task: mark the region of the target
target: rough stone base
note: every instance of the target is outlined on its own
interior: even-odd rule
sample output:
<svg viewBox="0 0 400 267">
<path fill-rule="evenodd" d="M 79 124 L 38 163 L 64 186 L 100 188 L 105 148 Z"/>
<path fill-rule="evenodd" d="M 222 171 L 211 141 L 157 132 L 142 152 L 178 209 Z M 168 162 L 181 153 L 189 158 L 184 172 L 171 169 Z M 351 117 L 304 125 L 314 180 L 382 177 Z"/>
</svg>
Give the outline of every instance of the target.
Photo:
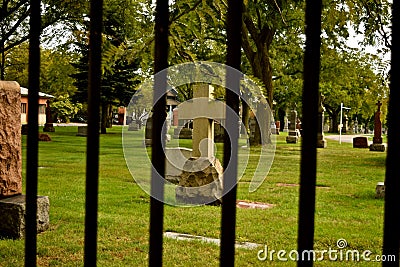
<svg viewBox="0 0 400 267">
<path fill-rule="evenodd" d="M 0 200 L 0 237 L 3 238 L 20 239 L 24 237 L 25 233 L 25 225 L 26 203 L 26 195 L 19 195 Z M 47 196 L 38 196 L 37 201 L 38 210 L 37 217 L 37 232 L 43 232 L 49 228 L 49 206 L 50 208 L 49 199 Z"/>
<path fill-rule="evenodd" d="M 182 203 L 192 205 L 203 205 L 201 204 L 217 205 L 221 204 L 222 192 L 222 181 L 223 169 L 218 159 L 211 160 L 205 157 L 201 157 L 199 158 L 191 158 L 185 163 L 179 183 L 179 187 L 176 188 L 176 201 Z"/>
<path fill-rule="evenodd" d="M 370 151 L 375 151 L 384 152 L 385 150 L 385 145 L 381 144 L 371 144 L 369 147 Z"/>
<path fill-rule="evenodd" d="M 55 127 L 54 129 L 53 123 L 46 123 L 43 129 L 43 132 L 55 132 Z"/>
<path fill-rule="evenodd" d="M 376 186 L 376 193 L 375 198 L 384 198 L 385 196 L 385 187 L 384 182 L 378 182 Z"/>
</svg>

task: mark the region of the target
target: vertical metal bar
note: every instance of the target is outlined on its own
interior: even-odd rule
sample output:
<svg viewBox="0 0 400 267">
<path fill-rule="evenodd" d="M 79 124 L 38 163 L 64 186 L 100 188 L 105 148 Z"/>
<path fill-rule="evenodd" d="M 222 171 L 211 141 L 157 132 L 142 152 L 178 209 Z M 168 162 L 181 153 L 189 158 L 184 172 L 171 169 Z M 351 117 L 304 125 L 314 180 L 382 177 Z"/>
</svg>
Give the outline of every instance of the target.
<svg viewBox="0 0 400 267">
<path fill-rule="evenodd" d="M 234 110 L 237 116 L 229 116 L 230 112 L 227 112 L 226 124 L 230 135 L 225 135 L 224 140 L 224 145 L 223 164 L 224 170 L 223 189 L 222 206 L 221 233 L 220 266 L 234 266 L 235 258 L 236 203 L 237 187 L 237 176 L 239 125 L 238 117 L 239 111 L 239 104 L 240 72 L 232 70 L 228 66 L 226 76 L 226 100 L 227 106 Z M 241 61 L 242 7 L 243 1 L 228 0 L 227 30 L 227 65 L 237 70 L 240 70 Z"/>
<path fill-rule="evenodd" d="M 382 266 L 399 266 L 399 252 L 400 231 L 399 227 L 400 223 L 398 206 L 400 202 L 400 170 L 398 163 L 400 156 L 400 140 L 397 135 L 400 131 L 400 111 L 398 103 L 400 96 L 400 67 L 400 1 L 394 0 L 392 8 L 392 35 L 390 89 L 390 94 L 388 112 L 388 146 L 386 164 L 385 195 L 384 227 L 383 244 L 383 255 L 396 255 L 396 260 L 392 262 L 387 261 L 383 262 Z"/>
<path fill-rule="evenodd" d="M 28 116 L 27 160 L 26 183 L 26 210 L 25 247 L 25 266 L 36 266 L 37 240 L 37 214 L 38 170 L 38 108 L 40 80 L 40 44 L 41 22 L 41 15 L 40 0 L 30 0 L 30 23 L 29 56 L 29 67 L 28 82 L 29 86 L 28 99 L 28 105 L 29 109 Z"/>
<path fill-rule="evenodd" d="M 101 52 L 102 36 L 103 6 L 103 0 L 92 0 L 90 3 L 90 28 L 89 51 L 89 66 L 88 89 L 88 126 L 87 147 L 86 170 L 86 196 L 85 219 L 85 238 L 84 251 L 85 255 L 84 262 L 84 266 L 96 266 L 97 252 L 97 235 L 98 201 L 99 169 L 99 145 L 100 111 L 101 68 L 102 56 Z"/>
<path fill-rule="evenodd" d="M 297 266 L 313 266 L 313 259 L 302 258 L 303 251 L 313 249 L 314 233 L 315 194 L 317 159 L 317 134 L 319 86 L 320 63 L 321 25 L 322 0 L 306 0 L 306 13 L 305 17 L 306 29 L 306 40 L 304 60 L 304 70 L 303 97 L 302 101 L 303 111 L 303 119 L 302 123 L 303 127 L 301 159 L 300 189 L 299 212 L 298 235 L 298 248 L 300 259 Z"/>
<path fill-rule="evenodd" d="M 163 129 L 163 125 L 166 118 L 166 100 L 165 96 L 167 85 L 167 75 L 166 71 L 159 73 L 168 67 L 168 56 L 169 44 L 168 40 L 169 22 L 169 10 L 168 1 L 162 0 L 157 0 L 156 6 L 155 29 L 155 47 L 154 70 L 155 75 L 154 88 L 154 96 L 152 122 L 152 170 L 151 187 L 150 210 L 150 229 L 149 252 L 149 266 L 162 266 L 163 235 L 164 203 L 163 204 L 164 194 L 165 158 L 163 150 L 163 145 L 165 133 L 165 129 Z"/>
</svg>

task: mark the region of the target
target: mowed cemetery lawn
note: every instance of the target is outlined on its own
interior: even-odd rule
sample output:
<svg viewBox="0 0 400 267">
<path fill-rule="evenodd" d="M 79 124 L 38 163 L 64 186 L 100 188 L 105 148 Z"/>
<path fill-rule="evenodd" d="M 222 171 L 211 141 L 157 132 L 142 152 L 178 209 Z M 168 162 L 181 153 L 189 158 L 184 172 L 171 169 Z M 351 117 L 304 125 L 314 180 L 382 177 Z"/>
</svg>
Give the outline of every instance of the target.
<svg viewBox="0 0 400 267">
<path fill-rule="evenodd" d="M 315 266 L 380 266 L 379 262 L 373 262 L 375 255 L 381 254 L 383 223 L 383 199 L 375 199 L 375 187 L 378 182 L 384 181 L 386 153 L 371 152 L 367 149 L 353 149 L 351 144 L 328 141 L 328 148 L 318 150 L 318 167 L 315 236 L 315 250 L 338 249 L 336 241 L 344 238 L 348 244 L 343 250 L 371 251 L 370 262 L 358 262 L 342 260 L 330 261 L 326 253 L 324 261 L 316 261 Z M 39 143 L 39 194 L 50 196 L 50 229 L 38 235 L 38 266 L 83 266 L 85 184 L 86 138 L 76 136 L 77 127 L 56 127 L 56 133 L 50 133 L 52 141 Z M 149 197 L 135 182 L 127 168 L 123 153 L 120 127 L 114 127 L 105 135 L 101 135 L 98 229 L 98 266 L 147 266 L 148 259 L 149 219 Z M 264 182 L 257 191 L 250 193 L 248 188 L 251 177 L 243 177 L 239 182 L 238 199 L 274 204 L 270 209 L 237 209 L 236 237 L 238 241 L 252 242 L 262 245 L 256 249 L 236 249 L 236 266 L 295 266 L 296 262 L 289 259 L 285 262 L 278 260 L 275 252 L 272 260 L 259 261 L 257 253 L 267 245 L 269 250 L 284 250 L 288 253 L 297 248 L 300 153 L 300 144 L 286 144 L 285 135 L 281 133 L 278 137 L 274 163 Z M 216 206 L 186 207 L 177 207 L 165 205 L 164 230 L 207 237 L 219 238 L 221 208 Z M 218 245 L 193 241 L 181 241 L 164 238 L 164 266 L 219 266 L 219 249 Z M 0 240 L 0 267 L 24 266 L 24 240 Z M 26 135 L 23 139 L 23 155 L 26 160 Z M 254 168 L 255 163 L 251 160 L 248 168 Z"/>
</svg>

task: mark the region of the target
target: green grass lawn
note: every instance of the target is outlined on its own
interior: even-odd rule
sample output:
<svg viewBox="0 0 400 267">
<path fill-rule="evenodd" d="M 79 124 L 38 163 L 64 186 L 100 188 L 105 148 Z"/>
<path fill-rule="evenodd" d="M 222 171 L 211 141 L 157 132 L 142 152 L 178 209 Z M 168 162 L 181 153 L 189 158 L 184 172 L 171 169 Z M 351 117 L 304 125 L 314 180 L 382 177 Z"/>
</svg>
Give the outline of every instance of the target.
<svg viewBox="0 0 400 267">
<path fill-rule="evenodd" d="M 373 256 L 381 253 L 383 222 L 383 200 L 374 198 L 375 183 L 384 180 L 386 153 L 371 152 L 367 149 L 353 149 L 352 145 L 328 140 L 328 148 L 318 150 L 318 166 L 315 238 L 315 250 L 336 249 L 336 241 L 342 237 L 348 241 L 347 249 L 363 251 L 370 250 Z M 56 127 L 56 132 L 50 134 L 53 142 L 39 143 L 39 194 L 50 196 L 50 229 L 38 235 L 38 266 L 83 266 L 86 138 L 76 136 L 77 127 Z M 105 135 L 101 135 L 99 203 L 98 223 L 98 266 L 148 266 L 149 197 L 135 182 L 127 168 L 122 149 L 121 127 L 114 127 Z M 299 190 L 299 186 L 279 186 L 279 184 L 299 184 L 300 144 L 286 144 L 284 134 L 277 138 L 277 147 L 273 165 L 265 181 L 256 192 L 250 193 L 248 189 L 250 177 L 243 177 L 239 182 L 238 199 L 270 203 L 276 205 L 268 210 L 237 209 L 236 240 L 258 243 L 263 246 L 253 250 L 236 249 L 236 266 L 296 266 L 295 262 L 265 261 L 258 261 L 257 252 L 267 244 L 269 250 L 296 250 Z M 220 236 L 220 207 L 206 206 L 189 208 L 165 206 L 164 230 L 216 238 Z M 164 239 L 164 266 L 219 266 L 219 246 L 211 244 Z M 24 240 L 0 240 L 0 266 L 23 266 Z M 333 262 L 326 259 L 315 263 L 315 266 L 381 266 L 376 262 Z M 26 140 L 24 136 L 23 143 L 24 156 L 26 151 Z M 255 162 L 249 162 L 251 169 Z M 179 145 L 190 146 L 187 142 Z"/>
</svg>

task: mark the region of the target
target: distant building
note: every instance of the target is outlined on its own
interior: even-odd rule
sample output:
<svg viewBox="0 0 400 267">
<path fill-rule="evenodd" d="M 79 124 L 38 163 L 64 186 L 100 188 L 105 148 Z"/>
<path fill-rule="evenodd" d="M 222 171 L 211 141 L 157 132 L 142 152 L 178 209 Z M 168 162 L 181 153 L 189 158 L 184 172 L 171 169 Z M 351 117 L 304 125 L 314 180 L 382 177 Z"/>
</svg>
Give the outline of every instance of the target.
<svg viewBox="0 0 400 267">
<path fill-rule="evenodd" d="M 38 122 L 39 120 L 39 125 L 44 125 L 46 122 L 46 103 L 48 99 L 54 98 L 54 96 L 40 92 L 39 93 L 39 115 Z M 28 89 L 23 87 L 20 87 L 21 91 L 21 124 L 27 124 L 28 122 L 28 115 L 27 117 L 28 111 Z"/>
</svg>

